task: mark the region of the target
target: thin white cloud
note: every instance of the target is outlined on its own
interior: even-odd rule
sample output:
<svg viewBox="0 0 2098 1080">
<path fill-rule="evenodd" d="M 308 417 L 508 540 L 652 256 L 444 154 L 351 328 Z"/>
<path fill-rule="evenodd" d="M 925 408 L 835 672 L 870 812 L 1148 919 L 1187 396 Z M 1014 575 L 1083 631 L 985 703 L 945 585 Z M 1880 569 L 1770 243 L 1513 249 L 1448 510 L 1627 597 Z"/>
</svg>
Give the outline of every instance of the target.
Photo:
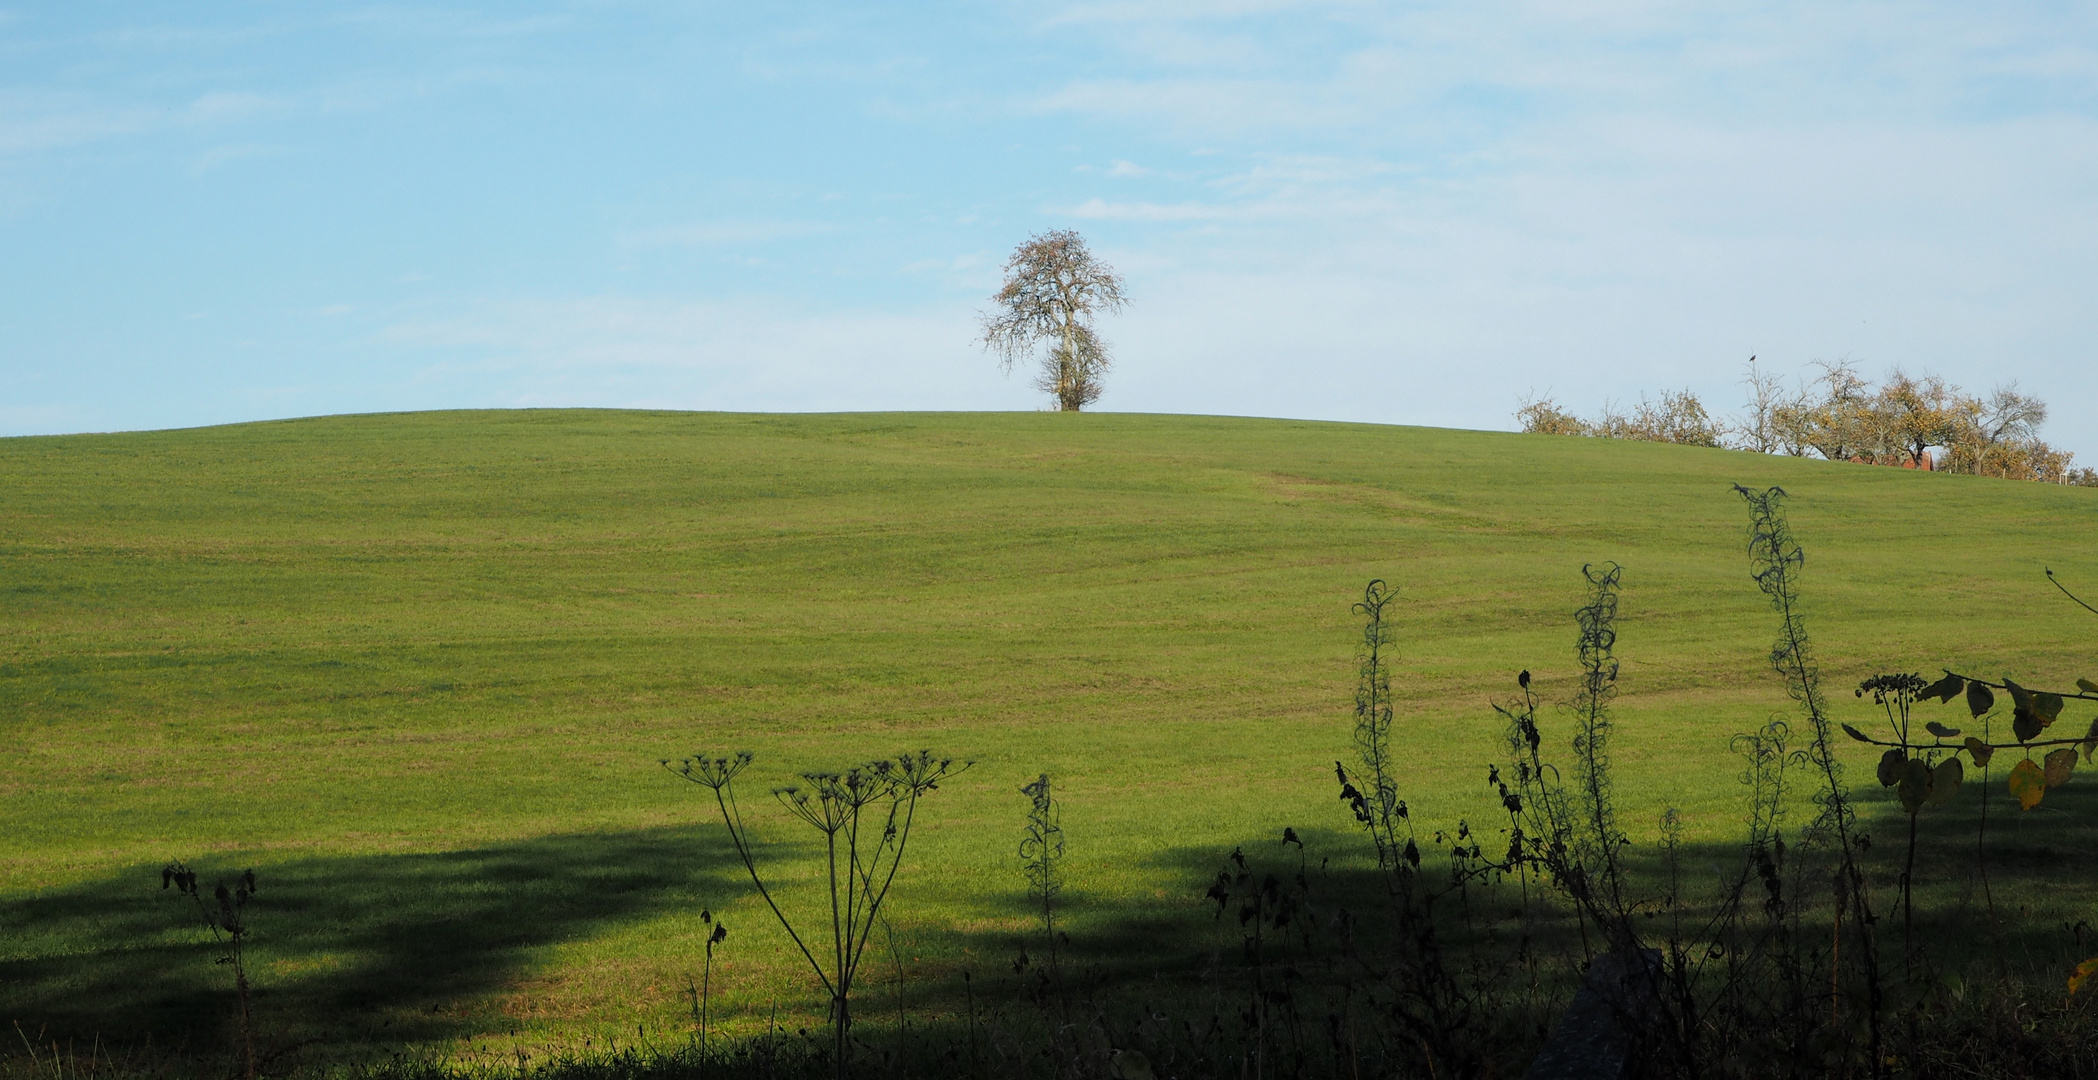
<svg viewBox="0 0 2098 1080">
<path fill-rule="evenodd" d="M 234 162 L 270 156 L 280 152 L 279 148 L 259 143 L 245 143 L 214 146 L 195 156 L 190 162 L 190 171 L 194 174 L 207 173 Z"/>
<path fill-rule="evenodd" d="M 618 243 L 629 248 L 739 246 L 771 243 L 783 240 L 821 235 L 836 231 L 836 226 L 825 222 L 762 220 L 724 220 L 626 230 L 618 234 Z"/>
<path fill-rule="evenodd" d="M 185 122 L 200 124 L 216 124 L 233 123 L 282 116 L 291 109 L 291 103 L 282 98 L 258 94 L 222 91 L 214 91 L 196 97 L 183 112 Z"/>
<path fill-rule="evenodd" d="M 0 153 L 21 154 L 79 145 L 145 130 L 155 121 L 151 110 L 110 107 L 86 100 L 79 96 L 0 91 Z"/>
<path fill-rule="evenodd" d="M 1244 216 L 1250 211 L 1246 208 L 1190 203 L 1171 205 L 1137 202 L 1111 202 L 1095 197 L 1068 209 L 1065 213 L 1080 219 L 1139 221 L 1195 221 Z"/>
<path fill-rule="evenodd" d="M 386 327 L 381 337 L 396 346 L 450 357 L 421 367 L 415 379 L 430 385 L 496 382 L 498 403 L 516 405 L 559 404 L 747 410 L 1027 408 L 1035 396 L 1024 379 L 1007 380 L 973 342 L 974 313 L 961 305 L 915 314 L 796 310 L 769 303 L 699 303 L 632 297 L 602 297 L 584 300 L 490 302 Z"/>
<path fill-rule="evenodd" d="M 196 96 L 181 106 L 157 108 L 138 104 L 115 104 L 78 93 L 40 93 L 0 90 L 0 154 L 20 155 L 75 147 L 182 127 L 215 128 L 286 116 L 293 106 L 283 98 L 232 92 L 211 92 Z"/>
<path fill-rule="evenodd" d="M 1285 17 L 1269 4 L 1208 11 L 1208 5 L 1138 3 L 1070 8 L 1053 24 L 1111 19 L 1119 24 L 1111 41 L 1130 60 L 1109 77 L 1090 75 L 1045 89 L 1032 103 L 1039 110 L 1084 114 L 1187 138 L 1267 139 L 1288 131 L 1344 130 L 1388 144 L 1454 119 L 1474 139 L 1529 122 L 1550 121 L 1573 111 L 1642 109 L 1801 118 L 1930 117 L 1969 107 L 2089 108 L 2098 66 L 2098 15 L 2041 5 L 1832 5 L 1801 3 L 1737 10 L 1674 4 L 1372 6 L 1345 4 L 1293 5 Z"/>
<path fill-rule="evenodd" d="M 387 404 L 646 403 L 725 408 L 1032 407 L 1025 379 L 1003 380 L 967 340 L 1009 245 L 1044 228 L 1078 227 L 1129 279 L 1136 306 L 1102 327 L 1120 357 L 1103 406 L 1505 426 L 1520 388 L 1554 386 L 1574 408 L 1686 383 L 1725 409 L 1748 352 L 1782 367 L 1846 353 L 1873 370 L 1899 362 L 1979 387 L 2011 374 L 2052 401 L 2098 400 L 2098 368 L 2086 357 L 2098 232 L 2098 9 L 2017 2 L 1715 5 L 1603 0 L 1483 4 L 1134 0 L 956 19 L 889 9 L 697 23 L 663 15 L 571 8 L 568 27 L 388 7 L 327 32 L 362 62 L 251 83 L 176 65 L 65 95 L 0 91 L 0 152 L 176 132 L 179 158 L 306 138 L 326 147 L 335 110 L 396 118 L 466 102 L 520 122 L 473 129 L 500 158 L 554 166 L 478 180 L 547 213 L 544 230 L 451 230 L 434 195 L 405 194 L 429 235 L 390 234 L 367 289 L 345 279 L 284 303 L 304 327 L 328 326 L 351 371 L 419 365 Z M 214 280 L 190 356 L 216 357 L 255 315 Z M 662 144 L 610 171 L 595 119 L 625 117 Z M 646 261 L 662 299 L 578 297 Z M 418 145 L 414 165 L 462 181 L 477 163 Z M 0 207 L 12 201 L 59 170 L 0 170 Z M 544 289 L 547 301 L 439 303 L 430 296 Z M 2098 458 L 2098 437 L 2059 419 L 2052 436 Z M 351 250 L 372 216 L 315 236 Z M 726 116 L 718 141 L 663 130 Z M 375 315 L 429 303 L 371 341 Z M 636 252 L 679 248 L 711 257 L 641 259 Z M 313 312 L 340 299 L 357 311 L 325 320 Z"/>
<path fill-rule="evenodd" d="M 90 423 L 85 411 L 66 404 L 44 405 L 12 405 L 0 406 L 0 432 L 9 433 L 77 432 L 83 430 L 83 425 Z"/>
<path fill-rule="evenodd" d="M 572 29 L 576 23 L 572 17 L 561 14 L 538 14 L 515 17 L 489 16 L 471 10 L 418 6 L 386 5 L 382 6 L 363 6 L 321 15 L 318 20 L 331 26 L 387 32 L 399 37 L 444 41 L 449 40 L 502 39 L 545 36 Z"/>
<path fill-rule="evenodd" d="M 1042 21 L 1046 26 L 1069 25 L 1148 23 L 1173 21 L 1214 22 L 1254 16 L 1322 9 L 1334 12 L 1362 11 L 1373 7 L 1369 3 L 1328 0 L 1120 0 L 1113 2 L 1068 4 L 1056 10 Z"/>
<path fill-rule="evenodd" d="M 1233 78 L 1207 79 L 1099 79 L 1074 82 L 1038 97 L 1031 106 L 1042 113 L 1073 112 L 1125 122 L 1166 123 L 1198 131 L 1237 132 L 1281 126 L 1329 125 L 1337 120 L 1331 111 L 1305 99 L 1301 88 L 1279 81 L 1266 82 Z"/>
</svg>

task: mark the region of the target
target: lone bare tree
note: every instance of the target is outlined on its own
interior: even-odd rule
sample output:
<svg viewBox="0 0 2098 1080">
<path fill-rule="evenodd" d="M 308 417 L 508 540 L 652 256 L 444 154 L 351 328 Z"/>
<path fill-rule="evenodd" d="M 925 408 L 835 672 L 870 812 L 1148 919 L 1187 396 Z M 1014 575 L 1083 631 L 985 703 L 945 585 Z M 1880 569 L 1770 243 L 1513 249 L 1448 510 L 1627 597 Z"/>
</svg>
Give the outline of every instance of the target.
<svg viewBox="0 0 2098 1080">
<path fill-rule="evenodd" d="M 1042 360 L 1036 387 L 1054 395 L 1061 411 L 1077 411 L 1100 396 L 1102 377 L 1111 363 L 1106 347 L 1090 325 L 1097 312 L 1116 312 L 1126 306 L 1122 280 L 1110 267 L 1094 259 L 1077 231 L 1062 230 L 1038 234 L 1016 249 L 1006 265 L 1004 286 L 992 298 L 998 308 L 984 316 L 981 340 L 987 349 L 998 354 L 1007 374 L 1017 360 L 1032 354 L 1038 343 L 1047 340 L 1052 346 Z"/>
</svg>

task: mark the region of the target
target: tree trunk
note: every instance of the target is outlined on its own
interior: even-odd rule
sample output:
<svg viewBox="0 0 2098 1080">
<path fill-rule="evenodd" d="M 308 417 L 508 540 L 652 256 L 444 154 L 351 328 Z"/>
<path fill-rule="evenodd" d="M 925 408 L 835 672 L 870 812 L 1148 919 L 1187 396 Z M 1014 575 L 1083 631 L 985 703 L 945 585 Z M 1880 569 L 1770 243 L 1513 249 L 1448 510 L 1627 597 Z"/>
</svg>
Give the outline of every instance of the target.
<svg viewBox="0 0 2098 1080">
<path fill-rule="evenodd" d="M 1067 302 L 1062 309 L 1062 350 L 1059 356 L 1058 367 L 1057 389 L 1060 411 L 1079 411 L 1082 405 L 1081 388 L 1078 384 L 1078 359 L 1075 352 L 1074 314 Z M 1066 284 L 1067 293 L 1071 286 Z"/>
</svg>

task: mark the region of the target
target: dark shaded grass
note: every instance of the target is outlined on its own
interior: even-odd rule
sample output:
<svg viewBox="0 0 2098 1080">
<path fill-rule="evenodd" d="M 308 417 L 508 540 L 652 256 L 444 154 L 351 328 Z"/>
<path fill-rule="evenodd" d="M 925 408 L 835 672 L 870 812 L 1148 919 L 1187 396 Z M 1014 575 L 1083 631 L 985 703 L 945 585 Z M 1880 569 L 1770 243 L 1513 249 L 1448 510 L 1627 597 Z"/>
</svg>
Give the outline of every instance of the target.
<svg viewBox="0 0 2098 1080">
<path fill-rule="evenodd" d="M 472 1034 L 506 1022 L 487 1008 L 490 993 L 512 986 L 533 964 L 536 949 L 588 937 L 649 913 L 697 905 L 702 897 L 733 895 L 746 888 L 732 854 L 710 830 L 667 828 L 632 833 L 559 836 L 452 853 L 284 859 L 261 870 L 250 950 L 257 974 L 256 1008 L 273 1051 L 299 1045 L 327 1053 Z M 0 1012 L 46 1043 L 183 1046 L 207 1055 L 225 1051 L 234 1004 L 230 980 L 211 964 L 215 951 L 188 908 L 159 886 L 158 867 L 137 866 L 119 876 L 0 903 L 0 924 L 14 929 L 16 957 L 0 961 Z M 241 868 L 203 863 L 198 873 L 206 885 Z"/>
<path fill-rule="evenodd" d="M 827 1041 L 802 1011 L 787 1008 L 774 1031 L 715 1038 L 704 1057 L 688 1025 L 597 1045 L 473 1044 L 511 1023 L 492 1002 L 530 972 L 540 949 L 748 889 L 722 838 L 712 829 L 659 829 L 628 834 L 565 836 L 444 854 L 288 860 L 267 870 L 255 955 L 268 958 L 256 1005 L 270 1072 L 288 1074 L 550 1076 L 815 1076 L 829 1073 Z M 1256 1052 L 1246 928 L 1230 908 L 1165 918 L 1073 891 L 1062 906 L 1086 930 L 1062 944 L 1063 964 L 1049 971 L 1036 934 L 951 934 L 964 963 L 914 969 L 899 987 L 879 954 L 858 998 L 857 1061 L 863 1075 L 1102 1075 L 1115 1048 L 1137 1049 L 1178 1075 L 1231 1075 Z M 114 1076 L 208 1075 L 235 1069 L 230 981 L 208 963 L 213 952 L 146 866 L 131 874 L 0 905 L 0 925 L 30 929 L 21 958 L 0 963 L 0 1005 L 41 1056 L 11 1047 L 4 1071 L 27 1076 L 84 1053 Z M 2063 860 L 2097 840 L 2098 787 L 2070 784 L 2031 814 L 1991 806 L 1991 919 L 1972 860 L 1973 800 L 1930 809 L 1920 830 L 1917 979 L 1941 985 L 1930 1043 L 1959 1069 L 1994 1056 L 2074 1064 L 2090 1055 L 2058 1046 L 2063 1018 L 2048 1015 L 2068 969 L 2098 945 L 2089 927 L 2034 917 Z M 1293 967 L 1291 1060 L 1269 1043 L 1270 1075 L 1403 1075 L 1409 1049 L 1378 1028 L 1371 971 L 1390 939 L 1382 875 L 1362 859 L 1365 840 L 1349 831 L 1305 827 L 1302 852 L 1269 835 L 1240 843 L 1254 876 L 1303 877 L 1318 946 L 1270 940 L 1266 978 Z M 1477 883 L 1442 906 L 1453 967 L 1484 984 L 1496 980 L 1494 1074 L 1514 1075 L 1546 1036 L 1584 961 L 1579 934 L 1561 909 L 1524 905 L 1518 880 Z M 1887 970 L 1900 973 L 1901 930 L 1890 885 L 1901 864 L 1899 807 L 1877 798 L 1866 808 Z M 1692 939 L 1741 853 L 1734 845 L 1695 842 L 1676 851 L 1685 882 L 1684 922 Z M 1151 869 L 1195 897 L 1228 865 L 1226 850 L 1187 844 L 1156 854 Z M 1657 849 L 1632 854 L 1634 879 L 1653 897 L 1662 889 Z M 1355 942 L 1337 947 L 1329 931 L 1342 909 L 1354 914 Z M 1659 909 L 1646 928 L 1657 942 L 1671 932 Z M 1425 865 L 1433 881 L 1445 856 L 1430 844 Z M 423 1047 L 445 1039 L 460 1049 L 435 1058 Z M 974 1016 L 974 1065 L 964 1070 Z M 1531 960 L 1511 961 L 1525 937 Z"/>
</svg>

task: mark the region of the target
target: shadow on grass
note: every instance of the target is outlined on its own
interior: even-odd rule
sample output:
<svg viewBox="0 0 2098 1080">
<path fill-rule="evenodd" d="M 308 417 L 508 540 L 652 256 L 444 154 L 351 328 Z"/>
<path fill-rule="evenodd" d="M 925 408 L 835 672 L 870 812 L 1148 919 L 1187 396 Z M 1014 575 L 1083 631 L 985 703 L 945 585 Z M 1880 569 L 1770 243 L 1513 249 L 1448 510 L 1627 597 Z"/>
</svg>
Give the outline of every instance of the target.
<svg viewBox="0 0 2098 1080">
<path fill-rule="evenodd" d="M 749 887 L 717 830 L 668 828 L 626 833 L 554 836 L 475 850 L 422 854 L 303 859 L 262 865 L 251 951 L 259 1011 L 293 1043 L 397 1043 L 503 1029 L 513 1023 L 487 1004 L 489 994 L 513 983 L 531 964 L 535 950 L 600 933 L 612 925 L 662 912 L 724 902 Z M 186 899 L 160 888 L 158 868 L 140 866 L 119 876 L 0 904 L 0 923 L 17 942 L 0 963 L 0 1016 L 42 1040 L 148 1043 L 212 1054 L 226 1049 L 234 1004 L 230 978 L 210 969 L 204 928 Z M 206 886 L 241 866 L 194 865 Z"/>
<path fill-rule="evenodd" d="M 516 989 L 549 948 L 670 912 L 724 905 L 750 888 L 718 828 L 685 827 L 610 834 L 562 835 L 459 852 L 292 860 L 259 866 L 267 917 L 257 917 L 258 1007 L 281 1042 L 311 1046 L 301 1060 L 519 1030 L 512 1004 L 530 1008 L 529 989 Z M 160 890 L 156 867 L 141 866 L 109 879 L 0 904 L 0 922 L 12 940 L 0 965 L 0 1021 L 17 1021 L 38 1040 L 150 1043 L 186 1054 L 223 1054 L 230 1038 L 231 981 L 208 967 L 202 932 L 175 895 Z M 1973 857 L 1979 798 L 1927 809 L 1919 823 L 1915 935 L 1941 970 L 2017 971 L 2053 983 L 2098 947 L 2098 934 L 2077 922 L 2098 923 L 2098 881 L 2082 868 L 2098 839 L 2098 785 L 2088 775 L 2050 793 L 2041 809 L 2021 814 L 2002 791 L 1991 790 L 1986 896 Z M 1233 1023 L 1250 992 L 1239 910 L 1200 899 L 1229 861 L 1230 841 L 1175 845 L 1148 860 L 1163 897 L 1131 904 L 1069 891 L 1060 912 L 1071 938 L 1058 949 L 1066 992 L 1103 1010 Z M 909 1023 L 924 1031 L 956 1023 L 966 1008 L 1015 1017 L 1042 1008 L 1044 947 L 1037 933 L 947 931 L 943 959 L 908 975 Z M 1349 910 L 1356 949 L 1372 955 L 1391 928 L 1390 909 L 1362 836 L 1344 828 L 1297 828 L 1303 847 L 1282 844 L 1280 832 L 1238 840 L 1254 878 L 1304 876 L 1314 918 Z M 1903 936 L 1895 889 L 1908 821 L 1883 791 L 1858 791 L 1872 837 L 1872 876 L 1886 962 L 1898 964 Z M 1503 1063 L 1518 1068 L 1583 959 L 1578 931 L 1562 914 L 1534 923 L 1545 985 Z M 1507 950 L 1522 886 L 1514 878 L 1449 901 L 1453 919 L 1467 902 L 1482 951 Z M 1741 858 L 1736 843 L 1688 844 L 1677 853 L 1689 903 L 1705 905 Z M 886 963 L 872 960 L 860 1001 L 870 1040 L 893 1023 Z M 1656 847 L 1635 835 L 1636 889 L 1657 898 L 1666 887 Z M 1032 911 L 1013 868 L 1012 915 Z M 1447 869 L 1439 848 L 1425 844 L 1430 876 Z M 906 872 L 926 876 L 969 870 L 919 864 Z M 238 866 L 199 865 L 206 883 Z M 1490 826 L 1478 838 L 1490 850 L 1503 841 Z M 1034 963 L 1016 973 L 1010 963 L 1024 949 Z M 1269 962 L 1288 960 L 1277 941 Z"/>
<path fill-rule="evenodd" d="M 1915 937 L 1919 945 L 1954 965 L 1986 961 L 1996 967 L 2061 980 L 2075 964 L 2098 953 L 2098 874 L 2091 873 L 2091 853 L 2098 850 L 2098 776 L 2085 767 L 2065 786 L 2047 791 L 2040 806 L 2023 812 L 2006 788 L 2011 753 L 2000 752 L 1986 779 L 1974 770 L 1952 804 L 1925 807 L 1916 820 Z M 1873 843 L 1868 857 L 1885 939 L 1897 956 L 1904 932 L 1895 893 L 1907 845 L 1908 819 L 1891 790 L 1878 788 L 1868 777 L 1859 777 L 1860 813 Z M 1986 834 L 1977 850 L 1984 787 L 1987 792 Z"/>
<path fill-rule="evenodd" d="M 1977 829 L 1983 823 L 1978 774 L 1953 804 L 1927 806 L 1917 820 L 1913 938 L 1938 966 L 1952 971 L 1978 964 L 2051 978 L 2098 952 L 2098 874 L 2090 873 L 2090 853 L 2098 850 L 2098 775 L 2080 775 L 2031 811 L 2021 811 L 2005 789 L 2005 768 L 1990 776 L 1984 856 L 1977 858 Z M 1192 918 L 1185 911 L 1124 911 L 1082 898 L 1062 906 L 1075 929 L 1068 959 L 1134 977 L 1162 971 L 1193 972 L 1239 946 L 1235 912 L 1204 904 Z M 1303 847 L 1283 844 L 1279 832 L 1237 842 L 1256 876 L 1305 874 L 1322 908 L 1352 912 L 1371 942 L 1389 905 L 1365 837 L 1350 829 L 1297 826 Z M 1871 840 L 1865 861 L 1881 942 L 1890 963 L 1900 959 L 1904 929 L 1898 888 L 1907 846 L 1908 819 L 1891 792 L 1872 785 L 1853 789 L 1862 826 Z M 1692 912 L 1707 911 L 1726 881 L 1745 866 L 1739 840 L 1685 843 L 1674 854 L 1685 903 Z M 1228 864 L 1233 843 L 1171 847 L 1148 860 L 1170 895 L 1199 898 Z M 1668 856 L 1655 837 L 1627 822 L 1634 843 L 1625 853 L 1633 897 L 1655 906 L 1668 890 Z M 1521 903 L 1522 883 L 1512 875 L 1502 882 L 1473 885 L 1469 897 L 1451 896 L 1447 912 L 1460 918 L 1468 902 L 1481 926 L 1508 914 Z M 1419 823 L 1424 873 L 1433 881 L 1447 880 L 1448 858 L 1428 837 L 1455 821 Z M 1505 848 L 1507 839 L 1491 821 L 1472 823 L 1489 859 Z M 1563 944 L 1579 932 L 1568 917 L 1535 927 L 1550 944 Z M 1813 810 L 1802 804 L 1784 831 L 1795 848 Z M 1662 938 L 1667 928 L 1649 921 L 1641 930 Z M 1028 902 L 1015 889 L 1015 910 L 1024 911 Z M 1826 889 L 1808 901 L 1826 906 Z"/>
</svg>

